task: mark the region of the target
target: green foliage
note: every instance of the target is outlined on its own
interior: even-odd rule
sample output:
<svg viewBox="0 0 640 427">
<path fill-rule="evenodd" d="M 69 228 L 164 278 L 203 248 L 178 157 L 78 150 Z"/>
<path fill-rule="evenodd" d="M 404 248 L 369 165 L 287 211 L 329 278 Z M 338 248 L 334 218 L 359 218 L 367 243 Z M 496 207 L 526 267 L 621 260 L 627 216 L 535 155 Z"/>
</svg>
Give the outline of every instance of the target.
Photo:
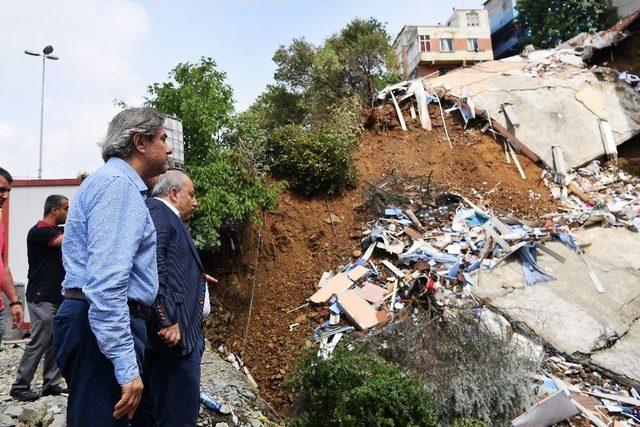
<svg viewBox="0 0 640 427">
<path fill-rule="evenodd" d="M 295 39 L 287 46 L 281 45 L 274 54 L 273 60 L 276 65 L 274 76 L 275 84 L 269 85 L 246 112 L 268 135 L 266 142 L 272 165 L 279 172 L 298 190 L 306 194 L 318 191 L 337 192 L 355 184 L 355 170 L 351 156 L 361 132 L 357 110 L 371 101 L 377 82 L 395 78 L 386 71 L 394 66 L 395 59 L 384 24 L 373 18 L 367 20 L 355 19 L 339 32 L 329 37 L 323 44 L 316 46 L 302 38 Z"/>
<path fill-rule="evenodd" d="M 169 73 L 170 81 L 163 83 L 154 83 L 148 87 L 149 97 L 146 103 L 164 114 L 178 117 L 183 123 L 186 168 L 194 183 L 200 204 L 191 222 L 192 232 L 196 245 L 201 249 L 214 249 L 219 246 L 219 228 L 229 222 L 242 223 L 260 221 L 262 212 L 273 207 L 280 186 L 268 184 L 265 179 L 266 132 L 249 113 L 233 115 L 233 92 L 225 81 L 227 75 L 217 69 L 214 61 L 210 58 L 202 58 L 198 64 L 179 64 Z"/>
<path fill-rule="evenodd" d="M 551 48 L 564 41 L 582 32 L 593 32 L 607 28 L 615 21 L 615 9 L 598 0 L 518 0 L 515 6 L 518 12 L 517 21 L 524 31 L 524 38 L 523 45 L 532 44 L 538 48 Z"/>
<path fill-rule="evenodd" d="M 271 153 L 276 162 L 276 166 L 293 188 L 307 194 L 313 193 L 317 191 L 325 191 L 329 193 L 335 193 L 354 185 L 356 181 L 352 152 L 356 146 L 360 135 L 362 131 L 357 110 L 352 103 L 347 102 L 332 108 L 327 119 L 309 127 L 292 124 L 279 127 L 271 134 Z"/>
<path fill-rule="evenodd" d="M 340 344 L 333 352 L 331 359 L 324 360 L 316 356 L 314 351 L 306 352 L 288 382 L 293 391 L 304 393 L 305 413 L 293 423 L 304 426 L 419 426 L 435 426 L 437 422 L 436 407 L 432 396 L 415 376 L 407 375 L 397 366 L 387 362 L 376 356 L 349 352 L 344 344 Z"/>
<path fill-rule="evenodd" d="M 230 127 L 233 110 L 233 91 L 225 81 L 227 73 L 217 70 L 215 60 L 203 56 L 198 64 L 183 63 L 178 64 L 169 74 L 170 81 L 163 83 L 154 83 L 148 87 L 149 97 L 146 104 L 155 108 L 162 113 L 176 116 L 182 120 L 185 144 L 185 162 L 190 165 L 204 165 L 215 152 L 218 145 L 223 144 L 224 132 Z"/>
<path fill-rule="evenodd" d="M 403 76 L 390 72 L 388 72 L 374 77 L 374 81 L 376 90 L 383 90 L 386 86 L 396 84 L 401 82 L 405 80 Z"/>
<path fill-rule="evenodd" d="M 250 173 L 249 169 L 242 164 L 236 151 L 221 148 L 209 156 L 209 162 L 204 165 L 188 166 L 187 170 L 194 183 L 198 197 L 199 205 L 191 222 L 193 240 L 199 248 L 213 249 L 219 245 L 219 230 L 226 222 L 231 221 L 241 223 L 245 221 L 260 223 L 261 219 L 260 213 L 273 207 L 278 190 L 278 186 L 270 186 Z"/>
<path fill-rule="evenodd" d="M 462 419 L 458 419 L 454 421 L 451 425 L 453 427 L 488 427 L 488 424 L 483 421 L 472 418 L 464 418 Z"/>
</svg>

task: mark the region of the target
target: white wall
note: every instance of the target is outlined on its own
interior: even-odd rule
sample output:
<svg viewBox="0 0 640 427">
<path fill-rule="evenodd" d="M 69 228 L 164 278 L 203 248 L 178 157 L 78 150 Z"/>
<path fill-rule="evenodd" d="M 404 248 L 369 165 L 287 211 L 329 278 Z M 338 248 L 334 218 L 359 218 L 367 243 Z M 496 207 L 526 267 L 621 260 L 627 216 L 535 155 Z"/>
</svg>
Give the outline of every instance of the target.
<svg viewBox="0 0 640 427">
<path fill-rule="evenodd" d="M 74 186 L 42 186 L 38 187 L 13 187 L 10 194 L 8 242 L 9 246 L 9 263 L 15 283 L 27 284 L 28 267 L 26 238 L 29 230 L 38 220 L 42 219 L 45 199 L 51 194 L 60 194 L 69 198 L 71 204 L 78 187 Z"/>
<path fill-rule="evenodd" d="M 484 6 L 488 13 L 490 29 L 492 34 L 510 22 L 515 17 L 516 13 L 513 0 L 489 0 Z"/>
</svg>

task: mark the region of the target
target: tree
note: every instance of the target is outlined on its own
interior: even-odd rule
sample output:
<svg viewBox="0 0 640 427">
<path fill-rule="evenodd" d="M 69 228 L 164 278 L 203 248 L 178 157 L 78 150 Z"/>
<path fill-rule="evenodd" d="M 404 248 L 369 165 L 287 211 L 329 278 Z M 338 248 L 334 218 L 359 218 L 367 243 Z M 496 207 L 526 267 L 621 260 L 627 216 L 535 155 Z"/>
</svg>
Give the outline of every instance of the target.
<svg viewBox="0 0 640 427">
<path fill-rule="evenodd" d="M 223 142 L 224 132 L 228 130 L 231 121 L 233 110 L 233 91 L 225 81 L 227 73 L 217 70 L 215 60 L 203 57 L 198 64 L 183 63 L 178 64 L 169 74 L 170 81 L 163 83 L 154 83 L 148 87 L 150 98 L 147 99 L 147 104 L 166 114 L 175 115 L 182 120 L 185 144 L 185 162 L 190 166 L 206 164 L 218 145 Z"/>
<path fill-rule="evenodd" d="M 274 76 L 275 82 L 266 89 L 246 112 L 267 133 L 266 144 L 270 162 L 288 181 L 293 188 L 306 194 L 320 191 L 331 193 L 338 192 L 355 184 L 355 171 L 352 154 L 361 132 L 360 119 L 360 108 L 370 103 L 377 85 L 397 79 L 388 71 L 394 67 L 394 57 L 385 25 L 373 18 L 367 20 L 355 19 L 339 32 L 329 37 L 323 44 L 316 46 L 302 38 L 295 39 L 287 46 L 281 45 L 274 54 L 273 59 L 276 65 Z"/>
<path fill-rule="evenodd" d="M 186 168 L 194 183 L 200 204 L 191 222 L 193 238 L 200 249 L 214 249 L 219 246 L 219 229 L 228 222 L 243 223 L 260 220 L 262 212 L 273 207 L 279 186 L 267 184 L 265 178 L 264 151 L 265 133 L 244 115 L 234 115 L 232 90 L 225 80 L 225 73 L 218 70 L 214 59 L 202 57 L 198 64 L 180 63 L 169 73 L 169 81 L 148 86 L 149 97 L 145 103 L 166 115 L 177 116 L 183 123 Z"/>
<path fill-rule="evenodd" d="M 293 40 L 289 46 L 280 46 L 272 57 L 277 67 L 274 76 L 276 85 L 280 90 L 299 97 L 300 108 L 315 116 L 326 107 L 333 105 L 353 96 L 358 96 L 363 106 L 369 103 L 375 90 L 374 80 L 394 67 L 395 59 L 385 25 L 373 18 L 367 20 L 355 19 L 339 32 L 331 36 L 320 46 L 315 46 L 302 38 Z"/>
<path fill-rule="evenodd" d="M 551 48 L 564 41 L 582 32 L 594 32 L 608 27 L 615 21 L 615 9 L 597 0 L 518 0 L 516 7 L 518 14 L 517 20 L 524 32 L 523 45 L 532 44 L 538 48 Z"/>
</svg>

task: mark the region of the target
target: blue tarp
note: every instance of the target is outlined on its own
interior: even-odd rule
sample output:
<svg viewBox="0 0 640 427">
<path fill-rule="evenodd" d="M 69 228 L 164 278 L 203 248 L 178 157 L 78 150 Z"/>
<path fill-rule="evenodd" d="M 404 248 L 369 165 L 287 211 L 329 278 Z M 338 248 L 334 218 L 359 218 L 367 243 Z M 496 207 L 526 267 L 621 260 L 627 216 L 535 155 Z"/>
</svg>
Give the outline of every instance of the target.
<svg viewBox="0 0 640 427">
<path fill-rule="evenodd" d="M 536 247 L 537 247 L 536 242 L 530 242 L 521 247 L 518 251 L 523 268 L 523 271 L 527 285 L 533 285 L 542 282 L 547 282 L 555 280 L 555 278 L 543 270 L 537 263 Z"/>
<path fill-rule="evenodd" d="M 552 237 L 557 238 L 562 241 L 563 244 L 570 249 L 577 253 L 581 252 L 579 247 L 575 241 L 573 235 L 569 233 L 565 232 L 554 232 L 553 234 L 552 232 Z"/>
</svg>

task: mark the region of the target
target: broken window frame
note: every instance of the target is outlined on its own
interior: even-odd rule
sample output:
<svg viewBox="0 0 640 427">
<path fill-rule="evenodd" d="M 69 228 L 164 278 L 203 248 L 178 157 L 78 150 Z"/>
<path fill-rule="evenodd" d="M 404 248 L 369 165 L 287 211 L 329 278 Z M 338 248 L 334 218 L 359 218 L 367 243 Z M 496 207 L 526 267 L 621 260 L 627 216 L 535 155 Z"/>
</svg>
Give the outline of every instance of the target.
<svg viewBox="0 0 640 427">
<path fill-rule="evenodd" d="M 440 38 L 440 51 L 443 52 L 449 53 L 450 52 L 454 52 L 454 39 L 452 38 Z"/>
<path fill-rule="evenodd" d="M 467 38 L 467 50 L 473 52 L 478 52 L 479 50 L 478 38 Z"/>
<path fill-rule="evenodd" d="M 478 13 L 476 12 L 467 12 L 466 15 L 467 26 L 470 27 L 479 27 L 480 25 L 480 17 Z"/>
<path fill-rule="evenodd" d="M 430 35 L 419 35 L 419 39 L 420 49 L 421 52 L 431 52 L 431 42 Z"/>
</svg>

